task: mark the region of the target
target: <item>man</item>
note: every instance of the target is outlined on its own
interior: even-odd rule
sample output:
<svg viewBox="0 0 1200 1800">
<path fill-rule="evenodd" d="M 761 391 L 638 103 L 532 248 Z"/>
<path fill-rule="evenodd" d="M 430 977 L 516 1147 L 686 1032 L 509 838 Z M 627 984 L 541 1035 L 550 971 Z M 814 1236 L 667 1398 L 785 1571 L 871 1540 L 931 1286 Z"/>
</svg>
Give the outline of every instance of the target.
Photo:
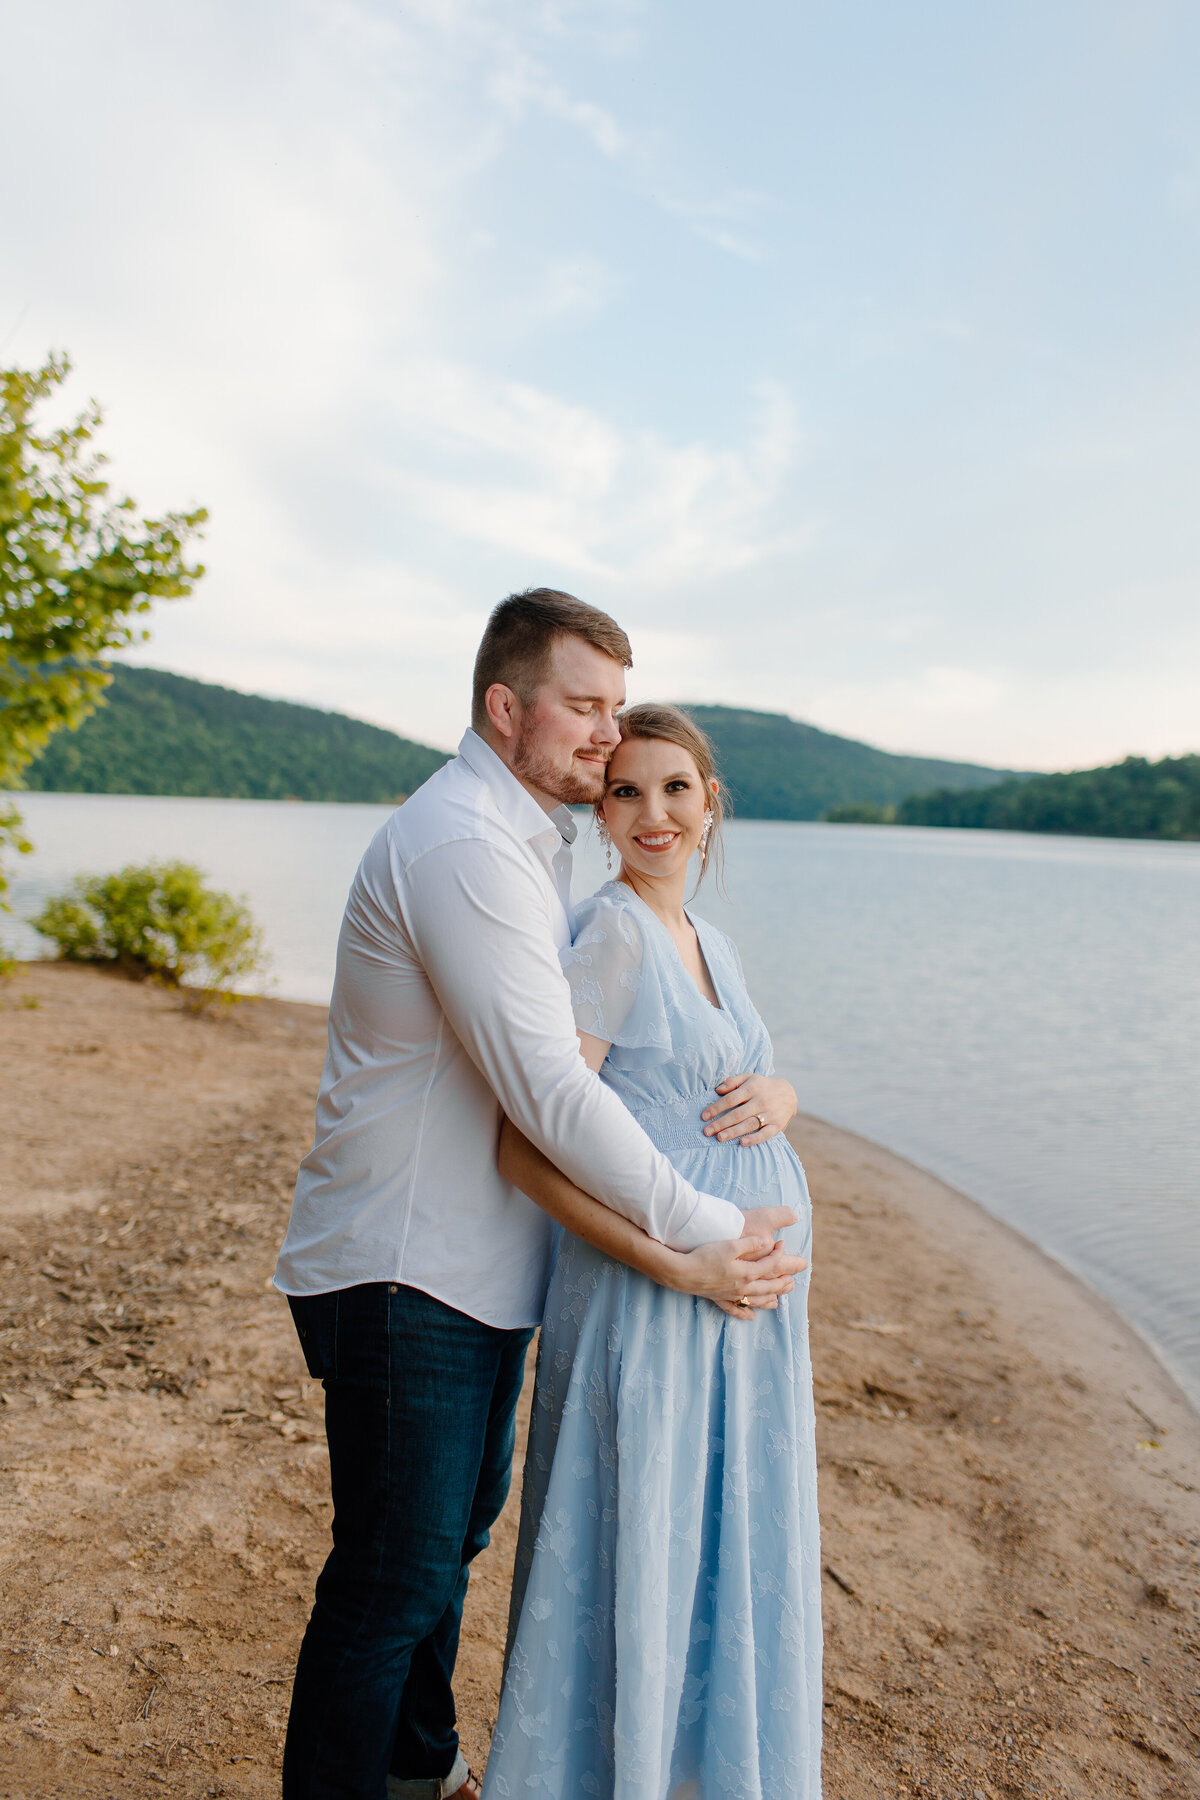
<svg viewBox="0 0 1200 1800">
<path fill-rule="evenodd" d="M 321 1575 L 298 1663 L 284 1762 L 284 1800 L 466 1800 L 479 1791 L 458 1750 L 452 1682 L 469 1563 L 483 1546 L 507 1493 L 525 1351 L 540 1314 L 555 1239 L 552 1219 L 499 1176 L 495 1155 L 502 1111 L 581 1190 L 576 1211 L 565 1201 L 559 1220 L 609 1248 L 604 1218 L 652 1251 L 664 1245 L 695 1260 L 694 1292 L 767 1304 L 800 1265 L 769 1242 L 791 1215 L 754 1214 L 690 1188 L 582 1060 L 558 952 L 569 940 L 570 806 L 601 797 L 631 659 L 627 638 L 609 617 L 565 594 L 541 589 L 506 599 L 492 614 L 475 663 L 472 724 L 458 751 L 375 835 L 352 885 L 341 932 L 314 1146 L 302 1165 L 276 1281 L 289 1298 L 310 1372 L 324 1381 L 334 1507 L 334 1547 Z"/>
</svg>

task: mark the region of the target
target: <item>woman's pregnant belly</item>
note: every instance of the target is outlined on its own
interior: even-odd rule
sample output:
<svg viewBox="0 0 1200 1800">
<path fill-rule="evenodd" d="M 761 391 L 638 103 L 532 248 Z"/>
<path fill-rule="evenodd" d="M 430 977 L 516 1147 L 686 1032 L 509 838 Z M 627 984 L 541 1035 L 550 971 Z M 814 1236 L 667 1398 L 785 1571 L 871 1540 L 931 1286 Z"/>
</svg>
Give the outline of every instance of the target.
<svg viewBox="0 0 1200 1800">
<path fill-rule="evenodd" d="M 761 1145 L 743 1146 L 735 1139 L 724 1142 L 704 1137 L 699 1105 L 629 1107 L 641 1127 L 692 1186 L 733 1202 L 744 1211 L 765 1206 L 788 1206 L 796 1213 L 796 1224 L 786 1232 L 787 1247 L 795 1254 L 808 1256 L 811 1239 L 811 1204 L 803 1168 L 787 1139 L 781 1133 Z"/>
</svg>

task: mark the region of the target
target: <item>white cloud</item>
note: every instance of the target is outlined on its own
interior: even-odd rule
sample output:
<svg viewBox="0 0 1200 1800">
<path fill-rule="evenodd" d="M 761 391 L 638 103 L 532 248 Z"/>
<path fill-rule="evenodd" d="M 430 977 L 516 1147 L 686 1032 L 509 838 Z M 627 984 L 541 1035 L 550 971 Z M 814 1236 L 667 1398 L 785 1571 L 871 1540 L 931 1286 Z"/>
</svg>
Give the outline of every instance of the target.
<svg viewBox="0 0 1200 1800">
<path fill-rule="evenodd" d="M 744 449 L 714 448 L 702 442 L 672 444 L 650 430 L 623 432 L 600 415 L 524 384 L 499 379 L 461 365 L 423 360 L 399 372 L 394 393 L 413 452 L 390 471 L 389 483 L 409 508 L 445 531 L 533 561 L 540 559 L 593 577 L 665 587 L 701 574 L 707 579 L 752 567 L 768 557 L 803 547 L 804 529 L 777 523 L 774 514 L 793 458 L 795 439 L 789 397 L 780 387 L 764 384 L 756 396 L 756 424 Z M 437 445 L 452 467 L 442 475 L 422 466 L 420 446 Z M 475 463 L 478 474 L 463 475 Z"/>
<path fill-rule="evenodd" d="M 488 93 L 518 121 L 532 107 L 581 131 L 603 155 L 614 159 L 628 148 L 630 138 L 605 109 L 593 102 L 574 98 L 535 61 L 527 57 L 511 55 L 503 67 L 496 70 L 488 84 Z"/>
<path fill-rule="evenodd" d="M 526 322 L 567 323 L 576 324 L 597 314 L 615 297 L 622 285 L 621 278 L 597 257 L 586 255 L 549 258 L 543 277 L 534 294 L 532 306 L 526 309 Z"/>
<path fill-rule="evenodd" d="M 725 228 L 706 221 L 694 221 L 691 228 L 696 236 L 725 253 L 748 262 L 761 263 L 766 260 L 764 252 L 743 237 L 739 236 Z"/>
<path fill-rule="evenodd" d="M 1155 666 L 1122 670 L 1058 671 L 1054 675 L 1005 667 L 987 670 L 928 667 L 908 676 L 813 686 L 806 698 L 804 717 L 826 729 L 866 740 L 893 751 L 1020 768 L 1051 769 L 1101 765 L 1133 753 L 1157 757 L 1187 753 L 1197 746 L 1197 658 L 1172 671 Z"/>
<path fill-rule="evenodd" d="M 53 125 L 36 83 L 9 83 L 2 124 L 11 164 L 37 144 L 37 179 L 11 184 L 0 251 L 0 340 L 26 364 L 61 344 L 76 357 L 75 396 L 105 400 L 114 479 L 149 508 L 209 504 L 208 577 L 194 602 L 159 609 L 148 658 L 205 676 L 355 710 L 443 744 L 458 736 L 474 640 L 488 607 L 508 589 L 551 580 L 612 608 L 635 636 L 638 691 L 766 706 L 896 747 L 1034 766 L 1196 742 L 1197 445 L 1194 310 L 1186 238 L 1195 185 L 1191 114 L 1165 106 L 1153 124 L 1176 176 L 1172 211 L 1165 160 L 1122 164 L 1129 194 L 1143 197 L 1136 258 L 1108 235 L 1114 165 L 1055 205 L 1057 103 L 1024 142 L 1018 173 L 971 88 L 972 133 L 947 127 L 936 69 L 920 97 L 945 192 L 905 141 L 793 58 L 746 60 L 740 23 L 622 0 L 203 0 L 184 10 L 140 0 L 45 0 L 5 22 L 12 66 L 53 68 Z M 885 111 L 898 83 L 830 13 L 829 29 Z M 1025 219 L 1033 196 L 1043 237 L 995 221 Z M 784 35 L 800 16 L 782 7 L 763 21 Z"/>
<path fill-rule="evenodd" d="M 756 225 L 761 228 L 767 215 L 775 209 L 775 202 L 761 191 L 740 188 L 726 189 L 697 198 L 682 192 L 679 178 L 675 177 L 664 186 L 656 184 L 656 196 L 667 213 L 682 220 L 696 237 L 727 254 L 752 263 L 765 263 L 769 253 L 749 235 Z"/>
</svg>

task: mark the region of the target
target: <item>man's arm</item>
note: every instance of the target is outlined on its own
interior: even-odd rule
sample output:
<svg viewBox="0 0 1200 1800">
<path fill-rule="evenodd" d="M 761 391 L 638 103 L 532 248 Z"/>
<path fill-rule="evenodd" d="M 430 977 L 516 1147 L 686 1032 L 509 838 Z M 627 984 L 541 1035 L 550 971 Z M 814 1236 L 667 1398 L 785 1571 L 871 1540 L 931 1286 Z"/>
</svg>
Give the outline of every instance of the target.
<svg viewBox="0 0 1200 1800">
<path fill-rule="evenodd" d="M 580 1057 L 568 987 L 559 965 L 547 891 L 537 871 L 517 848 L 473 838 L 444 844 L 413 862 L 396 885 L 405 926 L 450 1025 L 518 1129 L 574 1184 L 673 1249 L 690 1250 L 713 1240 L 743 1237 L 743 1213 L 730 1202 L 697 1192 L 653 1145 L 615 1094 L 605 1087 Z"/>
<path fill-rule="evenodd" d="M 506 1118 L 502 1131 L 498 1159 L 500 1172 L 562 1226 L 604 1254 L 643 1273 L 664 1287 L 711 1299 L 734 1317 L 749 1319 L 753 1309 L 775 1308 L 779 1295 L 794 1288 L 793 1276 L 806 1266 L 805 1259 L 789 1255 L 773 1238 L 774 1231 L 794 1222 L 794 1214 L 786 1208 L 758 1209 L 747 1222 L 748 1235 L 736 1240 L 713 1241 L 690 1252 L 675 1251 L 656 1241 L 629 1220 L 577 1188 Z M 750 1310 L 737 1303 L 743 1299 L 750 1301 Z"/>
</svg>

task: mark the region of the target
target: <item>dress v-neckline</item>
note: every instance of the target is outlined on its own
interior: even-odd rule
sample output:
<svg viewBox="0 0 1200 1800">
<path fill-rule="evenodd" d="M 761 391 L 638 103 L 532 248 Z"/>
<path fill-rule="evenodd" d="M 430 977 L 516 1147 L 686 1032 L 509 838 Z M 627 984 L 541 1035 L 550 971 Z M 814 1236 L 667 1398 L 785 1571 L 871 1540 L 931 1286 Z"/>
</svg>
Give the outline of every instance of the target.
<svg viewBox="0 0 1200 1800">
<path fill-rule="evenodd" d="M 710 1011 L 728 1016 L 728 1009 L 713 970 L 711 961 L 706 951 L 699 924 L 684 907 L 684 916 L 692 927 L 703 964 L 713 991 L 717 996 L 716 1004 L 709 999 L 687 967 L 679 947 L 667 925 L 630 884 L 614 880 L 611 884 L 631 896 L 651 917 L 666 937 L 683 974 L 702 1002 Z"/>
</svg>

